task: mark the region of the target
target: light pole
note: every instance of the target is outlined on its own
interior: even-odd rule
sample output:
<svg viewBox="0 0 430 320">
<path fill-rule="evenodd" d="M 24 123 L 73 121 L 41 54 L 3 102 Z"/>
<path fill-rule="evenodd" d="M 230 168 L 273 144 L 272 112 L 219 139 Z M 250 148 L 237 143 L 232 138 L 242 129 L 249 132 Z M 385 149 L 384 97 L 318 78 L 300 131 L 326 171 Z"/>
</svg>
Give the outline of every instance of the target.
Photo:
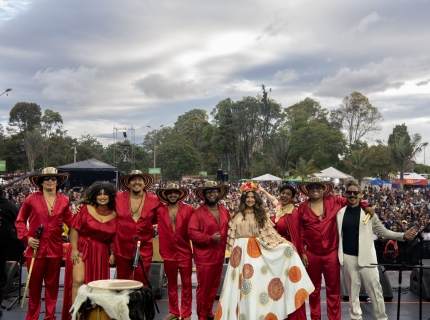
<svg viewBox="0 0 430 320">
<path fill-rule="evenodd" d="M 76 146 L 74 146 L 70 148 L 74 150 L 74 163 L 76 163 L 76 157 L 77 151 L 76 150 Z"/>
<path fill-rule="evenodd" d="M 156 129 L 154 129 L 150 126 L 146 126 L 149 128 L 155 131 L 154 138 L 154 162 L 153 167 L 155 170 L 156 166 L 156 133 L 157 133 L 159 129 L 163 127 L 163 125 L 161 125 Z M 154 180 L 155 178 L 155 173 L 154 175 Z"/>
<path fill-rule="evenodd" d="M 4 94 L 5 93 L 8 95 L 7 93 L 12 90 L 11 88 L 7 88 L 4 92 L 0 94 L 0 96 Z"/>
</svg>

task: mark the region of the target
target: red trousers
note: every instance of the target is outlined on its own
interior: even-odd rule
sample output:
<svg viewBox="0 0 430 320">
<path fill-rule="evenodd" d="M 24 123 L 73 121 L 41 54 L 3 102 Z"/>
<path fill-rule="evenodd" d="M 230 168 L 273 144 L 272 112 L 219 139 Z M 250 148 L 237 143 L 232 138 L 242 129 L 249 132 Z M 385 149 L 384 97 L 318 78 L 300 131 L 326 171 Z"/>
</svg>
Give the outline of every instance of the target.
<svg viewBox="0 0 430 320">
<path fill-rule="evenodd" d="M 47 258 L 35 259 L 31 275 L 28 294 L 29 298 L 29 305 L 26 320 L 37 320 L 39 317 L 41 305 L 41 294 L 43 281 L 45 284 L 45 301 L 46 315 L 44 319 L 56 319 L 55 313 L 56 311 L 56 304 L 58 296 L 59 283 L 59 279 L 62 260 L 62 256 L 57 258 Z M 26 258 L 28 271 L 30 267 L 32 258 Z"/>
<path fill-rule="evenodd" d="M 115 262 L 117 270 L 117 279 L 127 279 L 132 280 L 133 274 L 133 269 L 132 267 L 133 263 L 133 259 L 127 259 L 119 256 L 115 256 Z M 143 283 L 143 285 L 148 286 L 148 285 L 143 274 L 141 266 L 139 261 L 137 268 L 134 272 L 134 280 L 139 281 Z M 147 261 L 143 261 L 145 272 L 149 281 L 150 272 L 149 274 L 151 264 L 151 260 Z"/>
<path fill-rule="evenodd" d="M 207 316 L 213 315 L 213 306 L 216 295 L 219 285 L 222 273 L 223 263 L 220 263 L 215 265 L 196 265 L 197 280 L 198 284 L 196 292 L 197 308 L 197 314 L 199 320 L 206 320 Z"/>
<path fill-rule="evenodd" d="M 318 255 L 306 250 L 306 254 L 309 262 L 309 266 L 307 269 L 308 274 L 316 289 L 310 294 L 309 300 L 311 319 L 317 320 L 321 319 L 321 305 L 320 294 L 322 278 L 321 274 L 325 275 L 324 276 L 326 288 L 327 314 L 329 320 L 341 320 L 340 282 L 340 266 L 338 258 L 338 251 L 333 249 L 330 253 L 323 255 Z"/>
<path fill-rule="evenodd" d="M 189 260 L 181 261 L 164 261 L 164 268 L 168 281 L 169 312 L 175 316 L 183 318 L 187 318 L 191 317 L 192 309 L 192 284 L 191 280 L 192 272 L 192 263 L 191 258 Z M 181 298 L 181 311 L 179 311 L 178 304 L 178 270 L 181 278 L 181 285 L 182 289 Z"/>
</svg>

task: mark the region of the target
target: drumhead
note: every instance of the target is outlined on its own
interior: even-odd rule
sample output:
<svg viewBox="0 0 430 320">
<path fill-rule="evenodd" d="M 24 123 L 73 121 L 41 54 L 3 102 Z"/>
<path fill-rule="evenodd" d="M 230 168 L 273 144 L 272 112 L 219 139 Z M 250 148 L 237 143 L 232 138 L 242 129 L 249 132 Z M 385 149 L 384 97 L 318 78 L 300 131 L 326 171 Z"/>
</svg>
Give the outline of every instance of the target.
<svg viewBox="0 0 430 320">
<path fill-rule="evenodd" d="M 93 281 L 88 283 L 88 287 L 97 289 L 114 290 L 129 290 L 138 289 L 144 286 L 141 282 L 133 280 L 113 279 L 111 280 L 101 280 Z"/>
</svg>

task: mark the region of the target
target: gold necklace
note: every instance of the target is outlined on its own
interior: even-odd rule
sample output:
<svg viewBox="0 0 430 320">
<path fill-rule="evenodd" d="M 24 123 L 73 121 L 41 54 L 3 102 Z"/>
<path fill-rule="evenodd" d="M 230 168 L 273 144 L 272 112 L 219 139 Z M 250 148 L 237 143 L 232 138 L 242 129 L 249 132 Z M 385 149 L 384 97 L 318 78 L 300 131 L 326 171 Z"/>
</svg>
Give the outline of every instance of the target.
<svg viewBox="0 0 430 320">
<path fill-rule="evenodd" d="M 48 208 L 50 212 L 52 212 L 55 205 L 55 204 L 57 197 L 56 195 L 55 198 L 52 204 L 50 202 L 46 196 L 44 196 L 44 197 L 49 205 L 49 208 Z"/>
<path fill-rule="evenodd" d="M 136 210 L 137 211 L 133 211 L 131 201 L 131 196 L 130 199 L 130 209 L 131 215 L 133 218 L 135 213 L 136 214 L 139 210 L 140 206 L 141 207 L 143 200 L 143 195 L 142 195 L 140 203 Z"/>
</svg>

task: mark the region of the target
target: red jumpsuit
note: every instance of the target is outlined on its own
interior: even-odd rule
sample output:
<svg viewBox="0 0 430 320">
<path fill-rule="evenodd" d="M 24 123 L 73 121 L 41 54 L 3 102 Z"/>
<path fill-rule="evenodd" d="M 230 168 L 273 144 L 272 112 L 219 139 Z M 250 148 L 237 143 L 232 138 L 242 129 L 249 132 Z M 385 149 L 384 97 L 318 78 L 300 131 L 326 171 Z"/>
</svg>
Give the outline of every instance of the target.
<svg viewBox="0 0 430 320">
<path fill-rule="evenodd" d="M 117 193 L 116 198 L 116 209 L 118 216 L 118 220 L 117 229 L 112 248 L 114 252 L 117 269 L 117 279 L 132 279 L 133 271 L 132 267 L 135 250 L 137 235 L 141 240 L 140 253 L 144 266 L 146 275 L 149 281 L 149 271 L 153 254 L 153 242 L 154 230 L 153 225 L 157 224 L 157 218 L 156 211 L 160 204 L 159 198 L 147 192 L 141 214 L 141 216 L 136 223 L 131 215 L 130 204 L 130 191 L 126 191 Z M 134 275 L 136 280 L 146 284 L 144 276 L 139 263 Z"/>
<path fill-rule="evenodd" d="M 164 261 L 164 267 L 168 282 L 169 312 L 179 318 L 190 318 L 192 311 L 192 284 L 191 280 L 192 272 L 192 251 L 188 234 L 188 226 L 191 215 L 196 211 L 192 206 L 179 202 L 179 206 L 176 217 L 176 225 L 174 231 L 168 209 L 168 205 L 164 204 L 158 208 L 157 212 L 159 240 L 159 248 L 160 254 Z M 181 299 L 181 311 L 178 307 L 178 286 L 177 282 L 178 276 L 178 270 L 180 274 L 182 290 Z"/>
<path fill-rule="evenodd" d="M 300 222 L 298 210 L 295 207 L 291 213 L 292 214 L 287 214 L 280 218 L 277 223 L 275 223 L 276 217 L 276 213 L 272 219 L 272 222 L 276 224 L 274 227 L 282 237 L 291 242 L 295 246 L 300 257 L 302 257 L 303 250 L 300 226 Z M 301 307 L 287 317 L 288 320 L 306 320 L 306 308 L 304 302 Z"/>
<path fill-rule="evenodd" d="M 59 278 L 63 254 L 62 241 L 62 232 L 63 222 L 69 227 L 72 219 L 71 212 L 69 206 L 69 198 L 63 194 L 57 193 L 57 197 L 52 213 L 49 212 L 42 190 L 29 196 L 22 205 L 15 223 L 18 234 L 18 238 L 23 242 L 27 244 L 30 237 L 36 238 L 36 233 L 40 225 L 43 225 L 43 230 L 33 267 L 29 287 L 29 305 L 26 320 L 37 320 L 40 315 L 42 283 L 45 282 L 45 302 L 46 314 L 45 319 L 55 319 L 56 304 L 58 295 L 59 283 Z M 33 248 L 27 245 L 25 253 L 28 268 L 30 268 L 33 252 Z M 27 220 L 29 225 L 27 230 Z"/>
<path fill-rule="evenodd" d="M 320 297 L 321 283 L 322 279 L 321 274 L 325 275 L 324 276 L 326 287 L 327 313 L 328 319 L 333 320 L 341 320 L 340 287 L 340 266 L 338 258 L 338 245 L 339 241 L 337 227 L 336 216 L 338 211 L 347 204 L 347 199 L 340 197 L 327 194 L 324 198 L 324 217 L 320 220 L 314 213 L 309 206 L 309 200 L 307 200 L 300 205 L 298 210 L 301 223 L 301 230 L 303 243 L 309 263 L 307 270 L 309 276 L 315 286 L 315 290 L 310 295 L 309 300 L 311 319 L 321 319 L 321 305 Z M 367 203 L 359 202 L 363 208 L 367 207 Z"/>
<path fill-rule="evenodd" d="M 202 204 L 195 212 L 190 219 L 188 230 L 189 236 L 193 243 L 194 259 L 196 266 L 198 286 L 196 292 L 197 308 L 198 320 L 204 320 L 213 314 L 212 308 L 220 281 L 225 257 L 225 253 L 230 215 L 227 209 L 223 206 L 218 204 L 220 219 L 219 225 L 212 213 L 208 210 L 205 204 Z M 221 234 L 221 242 L 215 243 L 212 236 L 217 232 Z"/>
</svg>

